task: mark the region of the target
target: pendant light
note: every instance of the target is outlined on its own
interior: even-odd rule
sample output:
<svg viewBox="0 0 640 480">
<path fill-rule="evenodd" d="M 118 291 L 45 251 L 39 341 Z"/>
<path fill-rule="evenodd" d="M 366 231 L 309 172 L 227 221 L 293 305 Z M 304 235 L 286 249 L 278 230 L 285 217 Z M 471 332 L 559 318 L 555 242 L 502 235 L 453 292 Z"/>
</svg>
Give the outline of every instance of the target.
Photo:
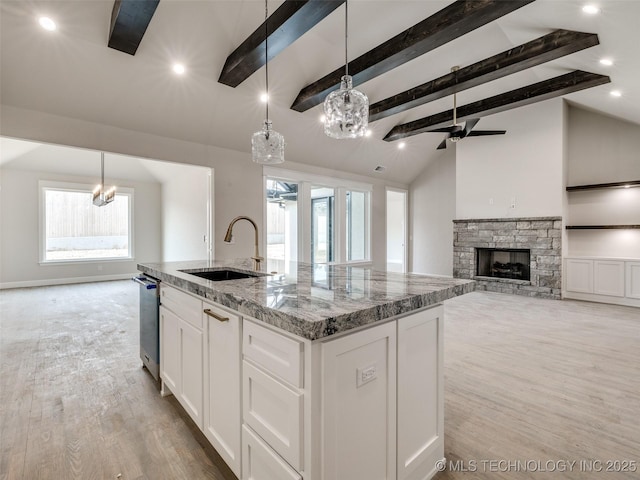
<svg viewBox="0 0 640 480">
<path fill-rule="evenodd" d="M 115 196 L 116 187 L 114 185 L 105 191 L 104 182 L 104 152 L 101 152 L 101 183 L 94 189 L 93 194 L 93 199 L 92 201 L 93 205 L 100 207 L 106 205 L 114 200 Z"/>
<path fill-rule="evenodd" d="M 262 164 L 279 164 L 284 162 L 284 149 L 285 145 L 284 138 L 281 134 L 272 129 L 272 123 L 269 118 L 268 63 L 268 29 L 267 25 L 268 19 L 268 0 L 265 0 L 265 75 L 266 97 L 266 118 L 262 130 L 254 133 L 252 137 L 252 158 L 255 163 Z"/>
<path fill-rule="evenodd" d="M 348 0 L 345 3 L 345 74 L 341 79 L 340 89 L 329 94 L 324 101 L 324 112 L 325 116 L 324 129 L 326 135 L 333 138 L 340 139 L 361 137 L 365 135 L 368 127 L 369 103 L 367 96 L 357 90 L 353 89 L 353 81 L 348 72 Z"/>
</svg>

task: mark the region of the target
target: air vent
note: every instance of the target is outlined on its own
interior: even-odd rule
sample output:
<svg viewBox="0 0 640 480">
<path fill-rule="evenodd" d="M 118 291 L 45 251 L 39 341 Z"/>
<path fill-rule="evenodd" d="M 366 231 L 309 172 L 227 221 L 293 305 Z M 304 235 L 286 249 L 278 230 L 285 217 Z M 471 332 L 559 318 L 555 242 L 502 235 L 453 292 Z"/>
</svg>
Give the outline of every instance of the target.
<svg viewBox="0 0 640 480">
<path fill-rule="evenodd" d="M 379 165 L 374 168 L 374 171 L 380 173 L 385 171 L 387 167 Z"/>
</svg>

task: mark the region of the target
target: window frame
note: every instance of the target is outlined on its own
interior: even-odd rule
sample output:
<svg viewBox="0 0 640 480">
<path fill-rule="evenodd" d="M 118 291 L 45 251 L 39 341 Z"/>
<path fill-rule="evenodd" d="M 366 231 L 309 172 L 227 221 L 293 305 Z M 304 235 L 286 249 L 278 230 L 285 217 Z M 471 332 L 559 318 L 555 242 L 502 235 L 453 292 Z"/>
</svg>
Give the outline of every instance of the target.
<svg viewBox="0 0 640 480">
<path fill-rule="evenodd" d="M 92 194 L 95 186 L 90 184 L 40 180 L 39 187 L 39 265 L 61 265 L 86 264 L 112 262 L 125 262 L 135 260 L 134 237 L 134 189 L 126 187 L 117 187 L 116 196 L 123 195 L 128 197 L 128 207 L 129 211 L 128 220 L 128 255 L 125 257 L 105 257 L 82 259 L 70 259 L 50 260 L 46 259 L 46 190 L 76 192 Z"/>
<path fill-rule="evenodd" d="M 298 183 L 298 259 L 302 262 L 311 263 L 311 216 L 311 188 L 322 186 L 334 189 L 334 234 L 333 261 L 327 264 L 356 265 L 366 265 L 372 263 L 371 254 L 371 218 L 373 185 L 334 177 L 324 176 L 269 166 L 264 166 L 263 171 L 263 225 L 267 225 L 267 208 L 266 203 L 267 179 Z M 347 223 L 346 214 L 346 195 L 347 191 L 352 191 L 365 193 L 365 259 L 359 260 L 347 261 L 346 236 Z M 266 247 L 267 233 L 265 229 L 262 243 L 263 251 L 267 252 Z"/>
</svg>

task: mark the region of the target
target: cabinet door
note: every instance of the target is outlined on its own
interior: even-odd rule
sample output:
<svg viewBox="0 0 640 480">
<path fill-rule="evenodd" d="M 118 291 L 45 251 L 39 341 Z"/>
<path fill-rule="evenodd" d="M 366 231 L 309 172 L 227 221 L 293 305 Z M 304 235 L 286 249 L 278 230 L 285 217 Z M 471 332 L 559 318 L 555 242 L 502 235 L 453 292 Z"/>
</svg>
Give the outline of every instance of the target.
<svg viewBox="0 0 640 480">
<path fill-rule="evenodd" d="M 161 357 L 160 364 L 160 375 L 164 386 L 168 387 L 171 392 L 176 396 L 179 392 L 181 387 L 180 380 L 180 335 L 179 320 L 177 316 L 162 306 L 160 308 L 160 353 Z"/>
<path fill-rule="evenodd" d="M 573 259 L 570 258 L 566 260 L 566 290 L 569 291 L 583 293 L 593 293 L 593 260 Z"/>
<path fill-rule="evenodd" d="M 182 386 L 179 397 L 180 402 L 187 412 L 202 431 L 203 425 L 203 332 L 180 318 L 180 323 L 181 345 L 180 343 L 181 363 L 180 370 L 182 382 Z"/>
<path fill-rule="evenodd" d="M 444 458 L 444 411 L 443 338 L 443 306 L 422 311 L 398 320 L 398 381 L 397 385 L 398 403 L 397 429 L 398 447 L 398 480 L 420 480 L 430 477 L 435 471 L 436 462 Z"/>
<path fill-rule="evenodd" d="M 622 297 L 624 297 L 625 293 L 624 279 L 625 275 L 624 268 L 624 262 L 618 261 L 594 260 L 594 294 Z"/>
<path fill-rule="evenodd" d="M 241 423 L 240 370 L 240 317 L 208 303 L 204 303 L 203 320 L 207 326 L 206 365 L 204 432 L 206 437 L 238 478 L 240 478 Z"/>
<path fill-rule="evenodd" d="M 329 341 L 321 345 L 322 367 L 322 450 L 323 480 L 351 479 L 394 480 L 396 476 L 396 322 L 392 322 Z"/>
<path fill-rule="evenodd" d="M 640 299 L 640 262 L 626 262 L 626 296 L 630 298 Z"/>
</svg>

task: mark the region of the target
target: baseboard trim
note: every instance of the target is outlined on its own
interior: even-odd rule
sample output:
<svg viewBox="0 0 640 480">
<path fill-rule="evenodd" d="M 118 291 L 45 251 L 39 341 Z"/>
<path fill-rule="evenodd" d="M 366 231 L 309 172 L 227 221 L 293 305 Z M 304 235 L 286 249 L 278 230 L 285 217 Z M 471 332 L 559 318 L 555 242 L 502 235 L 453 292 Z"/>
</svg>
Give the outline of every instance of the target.
<svg viewBox="0 0 640 480">
<path fill-rule="evenodd" d="M 76 277 L 67 278 L 47 279 L 28 281 L 8 282 L 0 283 L 0 290 L 9 289 L 34 287 L 59 285 L 81 283 L 85 283 L 105 281 L 129 279 L 136 275 L 138 272 L 133 273 L 117 274 L 96 276 Z"/>
<path fill-rule="evenodd" d="M 565 292 L 563 295 L 563 299 L 568 299 L 594 302 L 598 303 L 602 303 L 636 307 L 640 307 L 640 300 L 627 297 L 616 297 L 593 294 L 589 294 L 576 292 Z"/>
</svg>

